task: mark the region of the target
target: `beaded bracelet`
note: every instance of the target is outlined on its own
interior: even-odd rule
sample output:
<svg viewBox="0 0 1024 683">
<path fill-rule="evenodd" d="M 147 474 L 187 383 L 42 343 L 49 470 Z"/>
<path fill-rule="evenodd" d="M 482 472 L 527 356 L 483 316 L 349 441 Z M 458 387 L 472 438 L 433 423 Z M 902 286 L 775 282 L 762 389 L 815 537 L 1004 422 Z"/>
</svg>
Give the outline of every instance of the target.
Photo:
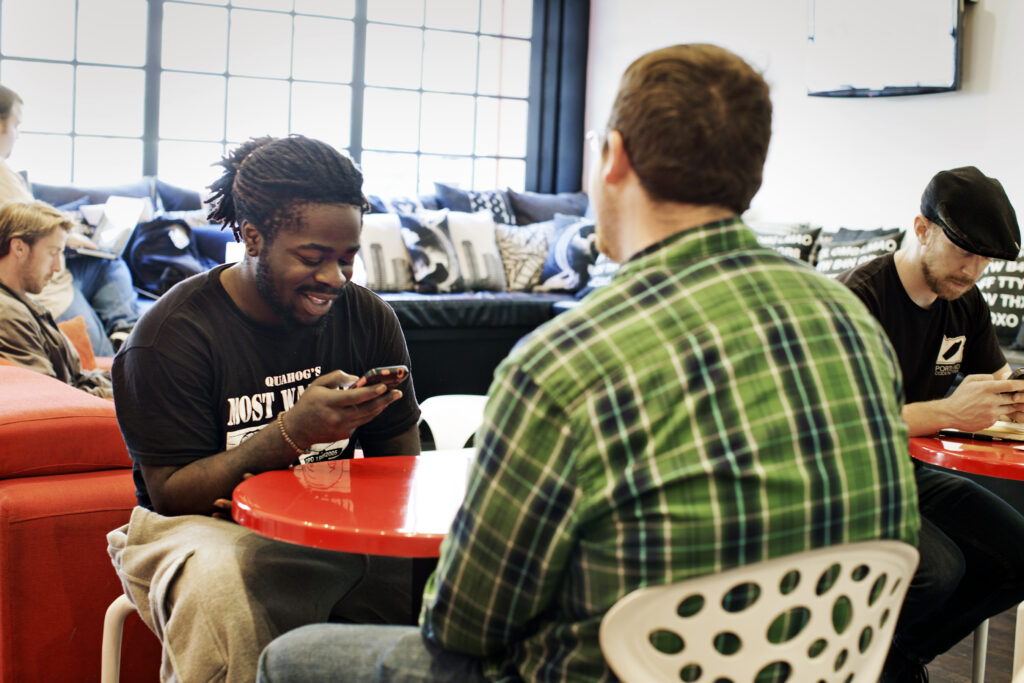
<svg viewBox="0 0 1024 683">
<path fill-rule="evenodd" d="M 278 413 L 277 421 L 281 435 L 284 441 L 294 450 L 297 455 L 302 455 L 307 454 L 305 450 L 299 448 L 286 431 L 283 421 L 283 412 Z"/>
</svg>

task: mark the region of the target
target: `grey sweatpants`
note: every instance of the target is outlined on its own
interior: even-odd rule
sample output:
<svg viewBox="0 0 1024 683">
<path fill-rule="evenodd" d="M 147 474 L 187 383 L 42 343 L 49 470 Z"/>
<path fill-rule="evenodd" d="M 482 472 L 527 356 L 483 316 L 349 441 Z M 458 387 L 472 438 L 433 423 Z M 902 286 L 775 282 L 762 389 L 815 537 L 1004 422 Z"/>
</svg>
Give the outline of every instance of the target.
<svg viewBox="0 0 1024 683">
<path fill-rule="evenodd" d="M 411 560 L 326 551 L 270 540 L 230 521 L 195 515 L 167 517 L 136 506 L 128 524 L 107 534 L 108 551 L 128 596 L 143 620 L 164 644 L 160 680 L 186 683 L 215 681 L 254 682 L 259 653 L 275 636 L 303 625 L 330 621 L 356 623 L 411 623 Z"/>
</svg>

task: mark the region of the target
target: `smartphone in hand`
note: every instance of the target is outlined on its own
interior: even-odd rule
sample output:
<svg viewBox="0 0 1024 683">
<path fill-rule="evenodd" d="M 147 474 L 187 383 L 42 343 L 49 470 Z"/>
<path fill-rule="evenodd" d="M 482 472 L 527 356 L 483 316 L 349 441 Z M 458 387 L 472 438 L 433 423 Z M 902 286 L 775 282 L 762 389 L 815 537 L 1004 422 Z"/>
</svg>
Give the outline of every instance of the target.
<svg viewBox="0 0 1024 683">
<path fill-rule="evenodd" d="M 1012 371 L 1011 375 L 1007 378 L 1013 380 L 1020 379 L 1024 379 L 1024 367 L 1020 367 Z"/>
<path fill-rule="evenodd" d="M 394 388 L 408 377 L 409 373 L 408 367 L 404 365 L 396 365 L 392 366 L 387 366 L 377 367 L 370 370 L 354 382 L 345 387 L 346 389 L 351 388 L 357 388 L 373 384 L 382 383 L 388 386 L 388 388 Z"/>
</svg>

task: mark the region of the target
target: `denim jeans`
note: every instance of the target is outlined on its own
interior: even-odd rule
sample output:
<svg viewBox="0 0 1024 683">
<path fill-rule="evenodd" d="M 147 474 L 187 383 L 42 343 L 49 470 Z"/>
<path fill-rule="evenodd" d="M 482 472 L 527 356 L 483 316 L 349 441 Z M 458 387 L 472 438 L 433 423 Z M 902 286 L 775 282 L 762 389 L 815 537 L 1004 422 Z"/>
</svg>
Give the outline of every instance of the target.
<svg viewBox="0 0 1024 683">
<path fill-rule="evenodd" d="M 66 264 L 73 277 L 75 292 L 72 303 L 57 321 L 64 321 L 81 314 L 85 319 L 90 340 L 97 355 L 110 356 L 114 352 L 108 336 L 118 330 L 129 330 L 138 319 L 140 313 L 137 296 L 127 264 L 121 259 L 107 259 L 85 256 L 68 256 Z"/>
<path fill-rule="evenodd" d="M 424 640 L 418 627 L 406 626 L 339 624 L 316 624 L 293 630 L 277 638 L 266 647 L 259 659 L 258 680 L 263 683 L 318 683 L 325 681 L 378 682 L 382 683 L 443 682 L 483 683 L 484 679 L 479 660 L 471 656 L 444 650 Z"/>
<path fill-rule="evenodd" d="M 968 635 L 983 621 L 1008 609 L 1024 599 L 1024 517 L 1005 501 L 974 482 L 956 475 L 919 466 L 915 467 L 922 523 L 919 542 L 920 562 L 905 600 L 897 626 L 894 647 L 910 660 L 925 663 L 949 649 Z"/>
</svg>

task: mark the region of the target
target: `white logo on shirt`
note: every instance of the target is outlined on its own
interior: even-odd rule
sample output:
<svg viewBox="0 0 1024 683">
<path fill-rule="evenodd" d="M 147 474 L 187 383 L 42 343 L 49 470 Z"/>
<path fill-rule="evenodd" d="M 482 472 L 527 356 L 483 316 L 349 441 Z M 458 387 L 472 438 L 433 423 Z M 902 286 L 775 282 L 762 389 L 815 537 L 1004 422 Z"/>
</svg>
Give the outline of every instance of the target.
<svg viewBox="0 0 1024 683">
<path fill-rule="evenodd" d="M 950 375 L 958 372 L 963 359 L 964 348 L 966 343 L 966 336 L 961 336 L 950 338 L 944 336 L 936 359 L 935 370 L 935 375 L 938 376 Z"/>
</svg>

